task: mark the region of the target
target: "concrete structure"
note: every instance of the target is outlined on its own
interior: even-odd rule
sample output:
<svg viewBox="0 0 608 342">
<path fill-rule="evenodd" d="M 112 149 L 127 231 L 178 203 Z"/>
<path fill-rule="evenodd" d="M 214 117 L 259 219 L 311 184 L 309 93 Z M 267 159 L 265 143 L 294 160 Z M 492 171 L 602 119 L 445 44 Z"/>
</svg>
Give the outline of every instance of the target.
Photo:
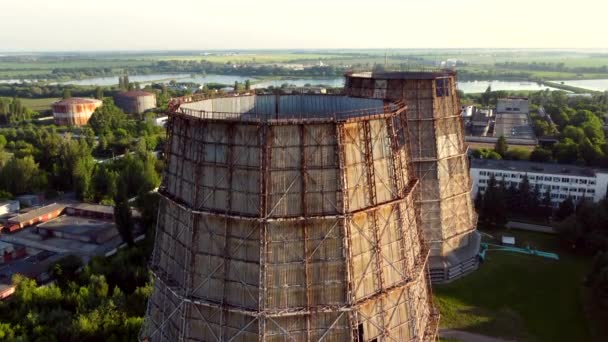
<svg viewBox="0 0 608 342">
<path fill-rule="evenodd" d="M 463 105 L 462 107 L 461 105 L 461 115 L 464 117 L 471 117 L 473 114 L 475 110 L 475 107 L 472 105 L 466 105 L 468 106 Z"/>
<path fill-rule="evenodd" d="M 140 90 L 134 90 L 117 94 L 114 98 L 115 104 L 120 108 L 126 113 L 133 114 L 141 114 L 150 109 L 156 108 L 156 94 Z"/>
<path fill-rule="evenodd" d="M 525 161 L 513 161 L 474 159 L 471 162 L 471 179 L 473 183 L 472 197 L 476 196 L 478 191 L 485 192 L 488 181 L 492 175 L 499 181 L 505 180 L 507 186 L 513 184 L 518 185 L 527 174 L 532 189 L 539 184 L 541 195 L 550 189 L 552 202 L 555 207 L 569 196 L 576 202 L 582 198 L 595 202 L 606 198 L 608 183 L 608 171 L 570 165 L 531 162 Z"/>
<path fill-rule="evenodd" d="M 8 200 L 10 201 L 6 201 L 0 202 L 0 215 L 4 215 L 18 212 L 20 209 L 20 204 L 18 200 Z"/>
<path fill-rule="evenodd" d="M 438 71 L 436 72 L 405 72 L 353 73 L 347 74 L 345 90 L 347 95 L 360 97 L 402 101 L 407 105 L 406 115 L 415 176 L 420 180 L 417 195 L 424 237 L 430 243 L 431 253 L 429 265 L 432 282 L 444 282 L 449 281 L 477 268 L 480 236 L 476 231 L 476 216 L 470 196 L 471 186 L 464 137 L 461 109 L 456 89 L 456 74 L 452 71 Z"/>
<path fill-rule="evenodd" d="M 44 196 L 40 194 L 25 194 L 23 195 L 17 196 L 16 199 L 20 204 L 21 206 L 34 207 L 40 206 L 43 204 L 44 200 Z"/>
<path fill-rule="evenodd" d="M 30 226 L 43 222 L 45 222 L 59 216 L 63 211 L 66 205 L 55 203 L 47 206 L 32 210 L 28 212 L 14 217 L 7 220 L 7 222 L 3 229 L 9 232 L 13 232 L 24 228 Z"/>
<path fill-rule="evenodd" d="M 114 206 L 96 204 L 84 203 L 78 203 L 71 205 L 67 206 L 65 212 L 68 215 L 83 217 L 87 217 L 97 219 L 103 219 L 113 221 L 114 219 Z"/>
<path fill-rule="evenodd" d="M 101 220 L 64 215 L 38 225 L 36 229 L 38 234 L 46 238 L 53 237 L 80 241 L 88 243 L 102 244 L 117 236 L 119 234 L 113 221 Z"/>
<path fill-rule="evenodd" d="M 56 125 L 68 125 L 79 126 L 86 125 L 96 108 L 102 105 L 102 101 L 100 100 L 89 98 L 75 98 L 64 99 L 56 102 L 51 105 L 54 119 Z"/>
<path fill-rule="evenodd" d="M 166 170 L 160 190 L 161 199 L 155 245 L 151 263 L 156 285 L 149 303 L 140 339 L 150 341 L 435 341 L 438 315 L 433 307 L 427 274 L 428 249 L 421 239 L 416 207 L 419 182 L 412 171 L 409 137 L 403 102 L 324 95 L 260 95 L 207 99 L 188 97 L 170 104 Z"/>
<path fill-rule="evenodd" d="M 532 145 L 536 144 L 536 138 L 528 114 L 502 113 L 497 113 L 494 128 L 494 137 L 499 138 L 500 136 L 504 136 L 508 142 L 512 139 L 525 140 L 529 140 Z"/>
<path fill-rule="evenodd" d="M 22 246 L 15 245 L 8 243 L 0 241 L 0 265 L 7 263 L 15 259 L 21 258 L 26 255 L 26 249 Z"/>
<path fill-rule="evenodd" d="M 510 97 L 497 100 L 497 105 L 496 112 L 499 114 L 529 114 L 529 103 L 527 97 Z"/>
</svg>

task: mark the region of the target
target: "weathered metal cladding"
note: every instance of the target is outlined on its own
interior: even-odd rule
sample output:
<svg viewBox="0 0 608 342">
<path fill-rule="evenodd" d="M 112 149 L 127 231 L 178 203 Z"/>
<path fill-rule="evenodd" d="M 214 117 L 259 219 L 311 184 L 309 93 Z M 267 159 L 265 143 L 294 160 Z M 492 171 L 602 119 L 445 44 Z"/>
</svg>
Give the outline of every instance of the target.
<svg viewBox="0 0 608 342">
<path fill-rule="evenodd" d="M 473 258 L 478 247 L 468 244 L 478 244 L 479 240 L 470 238 L 476 227 L 476 217 L 470 196 L 471 186 L 463 134 L 463 129 L 456 87 L 455 73 L 451 71 L 431 72 L 350 73 L 346 75 L 345 93 L 350 96 L 395 100 L 402 100 L 407 106 L 407 119 L 412 158 L 416 177 L 420 179 L 419 193 L 421 224 L 426 239 L 431 244 L 431 256 L 446 257 L 462 247 L 470 247 Z"/>
<path fill-rule="evenodd" d="M 425 341 L 434 339 L 437 325 L 436 312 L 432 306 L 426 274 L 428 248 L 424 245 L 418 225 L 415 196 L 416 180 L 413 176 L 405 119 L 401 105 L 336 96 L 268 97 L 236 97 L 195 102 L 171 114 L 168 133 L 167 166 L 160 192 L 162 196 L 154 250 L 151 264 L 156 280 L 141 337 L 149 341 L 200 340 L 271 341 L 369 341 L 376 339 L 407 341 Z"/>
<path fill-rule="evenodd" d="M 94 111 L 102 104 L 102 101 L 94 99 L 82 98 L 70 98 L 55 102 L 51 106 L 55 123 L 57 125 L 83 126 L 87 124 Z"/>
<path fill-rule="evenodd" d="M 141 114 L 148 110 L 156 107 L 156 95 L 153 93 L 141 91 L 137 90 L 138 91 L 130 91 L 117 94 L 114 98 L 115 104 L 120 108 L 126 113 L 131 114 Z"/>
</svg>

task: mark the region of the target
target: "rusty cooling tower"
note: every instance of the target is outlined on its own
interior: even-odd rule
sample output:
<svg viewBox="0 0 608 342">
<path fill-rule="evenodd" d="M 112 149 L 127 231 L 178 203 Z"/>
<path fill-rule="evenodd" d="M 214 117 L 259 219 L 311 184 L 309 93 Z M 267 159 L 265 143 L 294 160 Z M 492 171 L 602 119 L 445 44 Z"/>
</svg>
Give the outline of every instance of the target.
<svg viewBox="0 0 608 342">
<path fill-rule="evenodd" d="M 476 230 L 476 217 L 470 194 L 471 186 L 468 161 L 464 141 L 464 130 L 460 113 L 459 97 L 456 91 L 456 74 L 452 71 L 439 71 L 435 72 L 406 72 L 350 73 L 346 75 L 345 93 L 356 97 L 402 101 L 407 105 L 407 122 L 415 177 L 420 180 L 417 197 L 420 211 L 422 231 L 431 248 L 429 263 L 432 282 L 446 282 L 457 278 L 477 268 L 480 237 Z"/>
<path fill-rule="evenodd" d="M 167 166 L 163 181 L 155 246 L 151 263 L 155 281 L 140 339 L 150 341 L 428 341 L 435 339 L 438 317 L 432 303 L 427 272 L 428 249 L 421 238 L 416 208 L 419 183 L 412 170 L 405 106 L 403 102 L 325 95 L 267 95 L 206 99 L 187 98 L 170 108 L 168 130 Z"/>
</svg>

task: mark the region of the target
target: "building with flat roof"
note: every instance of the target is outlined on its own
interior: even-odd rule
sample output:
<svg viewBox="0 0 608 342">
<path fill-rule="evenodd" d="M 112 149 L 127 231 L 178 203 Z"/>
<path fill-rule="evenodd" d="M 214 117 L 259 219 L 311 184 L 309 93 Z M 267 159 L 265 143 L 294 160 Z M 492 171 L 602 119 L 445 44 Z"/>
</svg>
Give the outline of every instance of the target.
<svg viewBox="0 0 608 342">
<path fill-rule="evenodd" d="M 68 215 L 94 218 L 99 219 L 114 220 L 114 206 L 96 204 L 84 203 L 77 203 L 79 204 L 70 205 L 66 207 L 65 213 Z"/>
<path fill-rule="evenodd" d="M 527 175 L 532 188 L 538 185 L 542 194 L 550 190 L 552 203 L 556 206 L 568 197 L 572 197 L 575 202 L 582 199 L 597 202 L 606 198 L 608 183 L 608 170 L 604 170 L 570 165 L 521 161 L 513 161 L 482 159 L 472 159 L 470 172 L 473 185 L 472 197 L 476 196 L 478 192 L 485 193 L 489 178 L 493 175 L 497 181 L 505 181 L 508 187 L 512 184 L 518 185 L 523 179 Z"/>
<path fill-rule="evenodd" d="M 24 246 L 11 244 L 11 243 L 0 241 L 0 265 L 11 261 L 18 258 L 24 257 L 26 254 L 26 250 Z"/>
<path fill-rule="evenodd" d="M 18 200 L 7 200 L 9 201 L 4 201 L 0 202 L 0 215 L 2 215 L 19 212 L 20 208 L 20 204 Z"/>
<path fill-rule="evenodd" d="M 53 237 L 79 241 L 89 243 L 102 244 L 117 236 L 118 232 L 113 222 L 110 221 L 64 215 L 38 225 L 36 229 L 39 234 L 44 237 Z"/>
<path fill-rule="evenodd" d="M 59 216 L 65 208 L 65 204 L 54 203 L 40 208 L 34 209 L 26 213 L 10 218 L 4 226 L 4 230 L 11 232 L 49 220 Z"/>
<path fill-rule="evenodd" d="M 496 112 L 500 114 L 529 114 L 529 101 L 527 97 L 508 97 L 506 98 L 498 99 L 497 102 Z"/>
</svg>

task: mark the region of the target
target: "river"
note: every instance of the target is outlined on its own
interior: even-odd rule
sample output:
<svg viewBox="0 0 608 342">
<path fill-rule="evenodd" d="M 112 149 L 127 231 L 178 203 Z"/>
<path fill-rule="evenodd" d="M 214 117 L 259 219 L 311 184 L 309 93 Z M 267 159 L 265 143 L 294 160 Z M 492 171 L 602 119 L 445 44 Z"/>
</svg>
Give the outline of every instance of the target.
<svg viewBox="0 0 608 342">
<path fill-rule="evenodd" d="M 307 84 L 314 85 L 321 85 L 333 87 L 342 87 L 344 84 L 344 78 L 306 78 L 306 77 L 291 79 L 275 80 L 259 80 L 253 77 L 229 75 L 194 75 L 183 73 L 178 74 L 161 74 L 139 75 L 130 75 L 128 80 L 145 85 L 154 82 L 166 82 L 172 80 L 180 82 L 192 82 L 201 84 L 208 83 L 217 83 L 231 85 L 236 81 L 241 82 L 245 82 L 248 78 L 253 82 L 252 88 L 261 88 L 271 86 L 278 87 L 286 83 L 298 87 L 302 87 Z M 495 80 L 491 81 L 462 81 L 458 83 L 458 88 L 466 93 L 480 93 L 485 91 L 489 85 L 494 90 L 506 90 L 515 91 L 519 90 L 536 91 L 547 89 L 555 90 L 554 88 L 548 87 L 534 82 L 516 81 L 502 81 Z M 112 76 L 110 77 L 100 77 L 77 80 L 57 82 L 51 84 L 71 84 L 85 86 L 109 86 L 118 84 L 118 76 Z M 608 79 L 602 80 L 582 80 L 564 81 L 565 84 L 596 90 L 608 89 Z M 12 79 L 14 80 L 0 80 L 0 83 L 10 83 L 19 82 L 20 80 Z"/>
<path fill-rule="evenodd" d="M 554 81 L 557 83 L 562 83 L 566 85 L 572 86 L 598 91 L 608 91 L 608 79 L 590 79 L 588 80 L 572 80 Z"/>
</svg>

